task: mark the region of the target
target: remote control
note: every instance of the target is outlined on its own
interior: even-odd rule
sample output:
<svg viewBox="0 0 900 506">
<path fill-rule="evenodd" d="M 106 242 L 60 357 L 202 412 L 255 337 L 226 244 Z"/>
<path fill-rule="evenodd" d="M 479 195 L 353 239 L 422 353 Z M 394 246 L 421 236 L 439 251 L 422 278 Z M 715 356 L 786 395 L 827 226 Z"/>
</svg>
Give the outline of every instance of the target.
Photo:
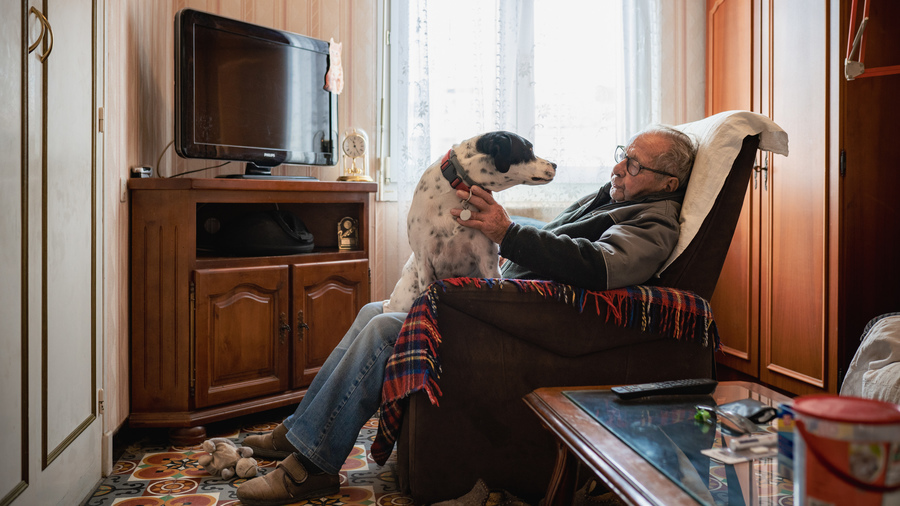
<svg viewBox="0 0 900 506">
<path fill-rule="evenodd" d="M 712 393 L 715 389 L 717 385 L 717 381 L 712 379 L 704 378 L 676 380 L 639 384 L 613 387 L 611 390 L 621 399 L 630 399 L 647 396 L 660 395 L 700 395 Z"/>
</svg>

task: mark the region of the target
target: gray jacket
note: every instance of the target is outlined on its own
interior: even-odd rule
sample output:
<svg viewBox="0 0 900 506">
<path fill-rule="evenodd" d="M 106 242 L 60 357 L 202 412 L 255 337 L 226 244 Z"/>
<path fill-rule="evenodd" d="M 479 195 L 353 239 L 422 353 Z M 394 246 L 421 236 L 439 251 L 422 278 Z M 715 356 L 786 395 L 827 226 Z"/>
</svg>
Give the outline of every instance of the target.
<svg viewBox="0 0 900 506">
<path fill-rule="evenodd" d="M 507 278 L 551 280 L 593 290 L 605 290 L 643 283 L 650 279 L 668 257 L 676 244 L 679 233 L 679 216 L 684 193 L 680 190 L 673 193 L 655 194 L 638 200 L 619 203 L 610 202 L 608 182 L 597 194 L 584 197 L 572 205 L 541 229 L 515 224 L 511 225 L 500 245 L 500 255 L 508 260 L 501 268 L 501 276 Z"/>
</svg>

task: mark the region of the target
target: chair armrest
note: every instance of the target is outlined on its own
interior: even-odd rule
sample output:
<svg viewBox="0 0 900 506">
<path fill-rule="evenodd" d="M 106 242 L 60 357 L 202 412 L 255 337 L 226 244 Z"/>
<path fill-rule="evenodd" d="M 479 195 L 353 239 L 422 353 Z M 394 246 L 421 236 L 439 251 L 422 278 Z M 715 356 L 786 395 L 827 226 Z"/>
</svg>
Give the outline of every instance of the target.
<svg viewBox="0 0 900 506">
<path fill-rule="evenodd" d="M 462 286 L 446 285 L 446 292 L 440 294 L 438 303 L 461 312 L 474 319 L 494 327 L 521 340 L 558 355 L 566 357 L 577 357 L 609 349 L 660 339 L 659 335 L 621 327 L 614 323 L 605 302 L 589 300 L 589 305 L 582 311 L 569 301 L 546 296 L 536 291 L 521 291 L 512 284 L 500 289 L 488 289 L 472 285 Z M 438 322 L 442 335 L 446 335 L 443 331 L 445 313 L 438 309 Z"/>
<path fill-rule="evenodd" d="M 689 292 L 668 288 L 639 286 L 604 292 L 594 292 L 552 282 L 520 280 L 483 280 L 466 278 L 439 281 L 440 288 L 433 291 L 432 302 L 459 312 L 476 321 L 483 322 L 531 344 L 562 356 L 572 357 L 663 338 L 674 338 L 718 346 L 718 337 L 707 301 Z M 439 309 L 437 319 L 440 333 L 444 317 Z"/>
</svg>

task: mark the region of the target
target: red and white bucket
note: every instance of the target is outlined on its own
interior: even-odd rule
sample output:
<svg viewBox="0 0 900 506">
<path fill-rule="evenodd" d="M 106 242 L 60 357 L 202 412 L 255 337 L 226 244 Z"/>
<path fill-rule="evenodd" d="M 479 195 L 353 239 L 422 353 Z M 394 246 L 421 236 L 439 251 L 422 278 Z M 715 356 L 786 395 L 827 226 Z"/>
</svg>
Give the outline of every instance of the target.
<svg viewBox="0 0 900 506">
<path fill-rule="evenodd" d="M 877 400 L 822 394 L 797 397 L 792 407 L 796 415 L 794 438 L 794 488 L 796 504 L 821 506 L 832 505 L 866 506 L 871 505 L 900 505 L 900 406 Z"/>
</svg>

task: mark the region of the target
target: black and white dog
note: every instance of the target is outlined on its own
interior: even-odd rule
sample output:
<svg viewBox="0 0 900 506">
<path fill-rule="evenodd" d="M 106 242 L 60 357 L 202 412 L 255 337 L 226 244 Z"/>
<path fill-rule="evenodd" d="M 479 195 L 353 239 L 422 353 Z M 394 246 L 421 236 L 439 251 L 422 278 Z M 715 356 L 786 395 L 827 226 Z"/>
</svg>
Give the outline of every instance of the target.
<svg viewBox="0 0 900 506">
<path fill-rule="evenodd" d="M 479 135 L 456 145 L 425 170 L 416 188 L 407 218 L 408 238 L 412 252 L 390 297 L 384 304 L 384 312 L 408 312 L 414 300 L 435 280 L 454 277 L 467 277 L 490 278 L 499 277 L 499 247 L 479 231 L 459 225 L 450 213 L 453 208 L 464 208 L 460 218 L 468 219 L 466 205 L 456 195 L 456 189 L 466 190 L 475 185 L 489 191 L 500 191 L 519 184 L 540 185 L 548 183 L 555 177 L 556 164 L 535 156 L 531 142 L 514 133 L 499 131 Z"/>
</svg>

